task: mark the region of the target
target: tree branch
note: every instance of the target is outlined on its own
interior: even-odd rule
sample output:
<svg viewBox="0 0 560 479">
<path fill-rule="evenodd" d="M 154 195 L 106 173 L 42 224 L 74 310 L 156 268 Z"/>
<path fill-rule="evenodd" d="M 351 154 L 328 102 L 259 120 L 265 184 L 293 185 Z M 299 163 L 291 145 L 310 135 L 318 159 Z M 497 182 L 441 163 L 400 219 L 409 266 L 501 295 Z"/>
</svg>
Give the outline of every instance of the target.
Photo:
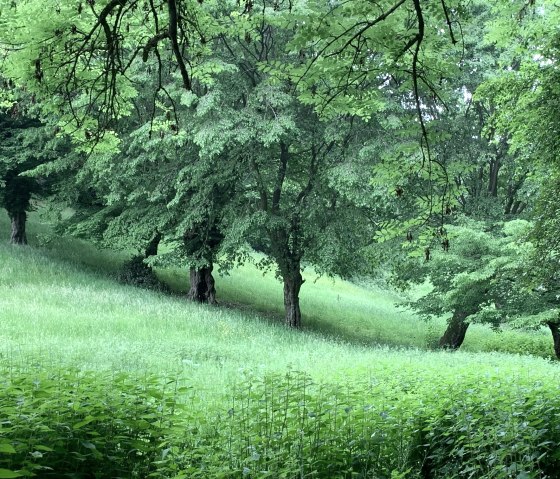
<svg viewBox="0 0 560 479">
<path fill-rule="evenodd" d="M 172 49 L 180 71 L 183 82 L 184 89 L 190 90 L 192 89 L 191 80 L 179 47 L 178 38 L 178 17 L 176 0 L 167 0 L 169 16 L 169 38 L 171 39 Z"/>
</svg>

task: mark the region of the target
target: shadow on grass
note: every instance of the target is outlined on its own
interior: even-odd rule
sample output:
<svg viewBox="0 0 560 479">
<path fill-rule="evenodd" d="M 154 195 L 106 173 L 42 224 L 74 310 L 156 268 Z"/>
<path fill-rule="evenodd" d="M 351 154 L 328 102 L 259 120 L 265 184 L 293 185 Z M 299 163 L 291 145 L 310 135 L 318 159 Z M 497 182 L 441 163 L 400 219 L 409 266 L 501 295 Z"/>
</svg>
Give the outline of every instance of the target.
<svg viewBox="0 0 560 479">
<path fill-rule="evenodd" d="M 383 337 L 382 333 L 378 331 L 376 337 L 372 336 L 372 331 L 352 331 L 347 327 L 335 325 L 318 315 L 305 313 L 305 307 L 302 316 L 302 331 L 308 334 L 312 334 L 328 340 L 366 347 L 386 347 L 402 349 L 419 349 L 418 345 L 406 340 L 401 342 L 391 341 Z M 235 300 L 231 287 L 220 288 L 218 277 L 217 291 L 218 307 L 244 314 L 251 317 L 255 320 L 261 321 L 275 326 L 284 324 L 284 311 L 282 305 L 272 301 L 268 307 L 246 301 Z M 157 272 L 160 277 L 172 290 L 177 295 L 182 295 L 186 293 L 189 279 L 186 272 L 182 273 L 172 269 L 168 269 Z M 281 288 L 280 282 L 277 287 Z"/>
<path fill-rule="evenodd" d="M 345 316 L 343 308 L 322 312 L 316 308 L 310 315 L 304 304 L 303 311 L 303 332 L 333 341 L 366 347 L 387 347 L 399 349 L 432 349 L 428 346 L 429 336 L 428 332 L 416 331 L 414 335 L 395 327 L 395 317 L 389 322 L 392 326 L 380 327 L 360 328 L 360 320 Z M 130 254 L 116 252 L 106 249 L 99 249 L 87 242 L 73 237 L 53 237 L 49 225 L 39 221 L 35 213 L 28 225 L 28 235 L 31 248 L 49 260 L 64 265 L 68 265 L 98 277 L 115 281 L 124 262 L 130 258 Z M 218 279 L 218 295 L 219 307 L 249 316 L 254 320 L 273 325 L 282 325 L 284 315 L 280 293 L 276 294 L 265 304 L 254 300 L 250 291 L 241 291 L 231 284 L 221 286 Z M 189 285 L 188 270 L 166 269 L 156 271 L 161 280 L 172 288 L 169 293 L 157 292 L 176 298 L 183 297 Z M 547 357 L 549 352 L 537 350 L 533 347 L 526 351 L 528 346 L 506 347 L 495 338 L 490 345 L 481 344 L 470 351 L 491 350 L 524 353 Z M 0 241 L 7 242 L 9 238 L 10 225 L 6 214 L 0 214 Z M 330 308 L 327 303 L 323 308 Z M 382 318 L 384 313 L 379 313 Z M 403 317 L 403 322 L 408 319 Z"/>
</svg>

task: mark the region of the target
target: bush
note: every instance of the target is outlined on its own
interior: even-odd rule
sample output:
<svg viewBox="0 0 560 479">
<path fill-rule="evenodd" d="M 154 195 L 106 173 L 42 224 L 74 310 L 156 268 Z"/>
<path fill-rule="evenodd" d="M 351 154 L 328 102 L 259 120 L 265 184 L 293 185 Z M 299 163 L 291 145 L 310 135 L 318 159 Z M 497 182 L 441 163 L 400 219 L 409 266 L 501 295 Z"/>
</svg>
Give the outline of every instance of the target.
<svg viewBox="0 0 560 479">
<path fill-rule="evenodd" d="M 230 404 L 219 411 L 210 412 L 184 396 L 188 388 L 178 387 L 177 380 L 163 381 L 151 376 L 139 378 L 124 374 L 113 376 L 75 371 L 5 370 L 0 386 L 0 478 L 21 477 L 119 478 L 216 479 L 236 478 L 409 479 L 555 479 L 560 471 L 560 387 L 535 383 L 528 377 L 466 375 L 434 377 L 381 376 L 342 385 L 317 383 L 304 373 L 292 372 L 256 377 L 249 374 L 228 393 Z"/>
<path fill-rule="evenodd" d="M 118 281 L 123 283 L 160 291 L 168 291 L 167 285 L 161 282 L 151 267 L 144 262 L 144 258 L 141 256 L 134 256 L 128 261 L 124 263 L 117 276 Z"/>
<path fill-rule="evenodd" d="M 370 384 L 364 391 L 364 384 L 340 386 L 314 383 L 305 373 L 290 372 L 284 375 L 276 374 L 260 378 L 249 377 L 234 389 L 229 409 L 211 420 L 205 434 L 185 448 L 174 452 L 169 458 L 170 462 L 181 466 L 176 472 L 176 478 L 304 478 L 404 478 L 410 471 L 413 450 L 416 445 L 415 432 L 417 417 L 413 412 L 419 410 L 416 397 L 392 404 L 383 404 L 375 400 L 378 391 L 386 386 Z M 363 402 L 367 396 L 372 400 L 368 403 Z"/>
<path fill-rule="evenodd" d="M 524 387 L 514 390 L 505 387 L 502 392 L 474 385 L 456 396 L 441 413 L 428 418 L 422 430 L 424 435 L 422 447 L 426 450 L 428 477 L 436 479 L 473 478 L 496 479 L 520 479 L 557 478 L 560 470 L 560 456 L 558 447 L 560 443 L 560 401 L 551 394 L 551 390 L 542 386 Z"/>
<path fill-rule="evenodd" d="M 169 459 L 176 467 L 176 478 L 297 478 L 454 479 L 534 479 L 557 478 L 560 467 L 560 401 L 557 388 L 547 388 L 542 385 L 501 381 L 494 378 L 461 378 L 454 384 L 448 377 L 426 384 L 421 377 L 417 381 L 387 380 L 340 385 L 315 384 L 306 374 L 291 372 L 285 375 L 272 375 L 261 379 L 249 378 L 237 387 L 232 397 L 230 408 L 214 421 L 205 436 L 200 436 L 186 448 L 175 450 Z"/>
<path fill-rule="evenodd" d="M 504 330 L 506 331 L 500 331 L 490 339 L 483 344 L 484 349 L 490 351 L 496 351 L 513 354 L 532 355 L 536 357 L 542 357 L 548 359 L 557 359 L 554 353 L 552 337 L 548 334 L 544 335 L 528 332 L 525 334 L 514 334 L 514 331 Z"/>
<path fill-rule="evenodd" d="M 164 396 L 160 381 L 153 377 L 143 377 L 141 382 L 124 374 L 111 377 L 75 371 L 59 371 L 52 373 L 40 370 L 30 371 L 2 370 L 0 385 L 0 408 L 2 421 L 0 431 L 0 478 L 37 476 L 43 478 L 69 477 L 74 478 L 145 478 L 155 470 L 154 461 L 161 456 L 160 446 L 174 419 L 174 398 Z"/>
</svg>

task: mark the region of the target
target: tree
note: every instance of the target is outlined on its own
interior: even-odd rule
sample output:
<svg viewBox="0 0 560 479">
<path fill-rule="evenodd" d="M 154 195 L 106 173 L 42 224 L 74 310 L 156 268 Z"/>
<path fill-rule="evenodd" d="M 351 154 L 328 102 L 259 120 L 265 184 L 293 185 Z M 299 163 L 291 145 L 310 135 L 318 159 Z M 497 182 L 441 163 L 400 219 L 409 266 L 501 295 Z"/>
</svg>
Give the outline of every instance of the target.
<svg viewBox="0 0 560 479">
<path fill-rule="evenodd" d="M 0 44 L 7 55 L 3 68 L 5 74 L 41 97 L 43 109 L 57 114 L 65 132 L 73 136 L 74 140 L 86 144 L 103 139 L 112 143 L 112 132 L 116 120 L 131 113 L 131 100 L 138 94 L 132 77 L 150 59 L 155 61 L 156 87 L 153 93 L 153 100 L 164 89 L 160 78 L 170 71 L 176 72 L 184 89 L 191 90 L 195 67 L 200 76 L 217 66 L 204 64 L 204 54 L 208 49 L 207 42 L 216 32 L 218 27 L 211 12 L 218 10 L 220 3 L 215 0 L 200 2 L 193 0 L 116 0 L 59 2 L 52 0 L 44 2 L 30 0 L 18 3 L 5 1 L 1 3 L 0 25 L 2 29 Z"/>
<path fill-rule="evenodd" d="M 267 73 L 274 61 L 300 62 L 298 55 L 286 53 L 285 46 L 293 31 L 285 26 L 285 16 L 291 14 L 290 7 L 264 1 L 258 5 L 248 2 L 242 9 L 231 3 L 219 8 L 214 2 L 176 2 L 184 22 L 183 43 L 196 23 L 196 35 L 212 39 L 211 49 L 200 47 L 205 57 L 193 62 L 188 78 L 181 67 L 181 59 L 194 57 L 198 47 L 190 46 L 177 59 L 172 10 L 161 16 L 148 5 L 145 15 L 132 7 L 141 3 L 132 1 L 90 5 L 82 10 L 74 6 L 66 6 L 47 23 L 25 23 L 30 13 L 38 14 L 36 3 L 30 1 L 10 12 L 16 24 L 41 31 L 36 37 L 44 46 L 33 45 L 10 54 L 9 72 L 38 92 L 55 94 L 55 108 L 62 110 L 61 120 L 70 122 L 77 131 L 72 134 L 84 150 L 88 139 L 99 140 L 97 133 L 123 127 L 122 115 L 135 109 L 141 111 L 131 137 L 122 144 L 120 155 L 107 154 L 108 149 L 98 149 L 77 165 L 76 173 L 84 193 L 89 182 L 93 201 L 84 202 L 91 216 L 77 228 L 89 237 L 118 238 L 132 246 L 135 238 L 148 241 L 156 228 L 183 255 L 194 261 L 194 278 L 202 278 L 189 294 L 194 298 L 214 298 L 209 274 L 219 245 L 223 245 L 226 262 L 242 256 L 247 241 L 261 241 L 284 283 L 287 325 L 300 327 L 299 291 L 303 281 L 301 271 L 305 261 L 312 262 L 321 272 L 349 274 L 360 261 L 358 250 L 373 235 L 367 207 L 342 184 L 344 169 L 359 167 L 344 153 L 351 129 L 351 118 L 340 115 L 330 124 L 322 123 L 312 110 L 296 100 L 292 85 Z M 133 99 L 133 90 L 145 92 L 154 102 L 148 107 Z M 147 63 L 139 62 L 137 46 L 142 45 Z M 16 45 L 23 38 L 20 32 L 13 30 Z M 66 77 L 51 76 L 57 67 Z M 25 67 L 33 57 L 35 71 Z M 207 25 L 199 16 L 209 15 Z M 72 61 L 61 63 L 62 55 Z M 149 70 L 157 72 L 155 82 Z M 176 68 L 182 81 L 177 83 Z M 131 32 L 123 34 L 128 24 Z M 90 60 L 99 57 L 94 66 Z"/>
<path fill-rule="evenodd" d="M 74 214 L 58 225 L 58 230 L 94 241 L 106 247 L 137 252 L 131 263 L 136 270 L 141 270 L 144 259 L 151 264 L 169 265 L 186 264 L 190 269 L 191 283 L 187 298 L 200 302 L 216 303 L 212 270 L 222 237 L 219 229 L 220 211 L 229 193 L 229 185 L 235 178 L 231 171 L 221 170 L 223 183 L 218 183 L 218 174 L 213 175 L 213 184 L 204 181 L 206 165 L 197 160 L 197 147 L 187 141 L 186 133 L 170 127 L 169 112 L 160 111 L 157 116 L 150 114 L 148 120 L 132 116 L 132 124 L 122 126 L 120 152 L 94 153 L 79 165 L 73 165 L 66 171 L 67 187 L 52 201 L 74 209 Z M 160 241 L 165 243 L 165 252 L 157 251 Z M 174 113 L 182 114 L 180 108 Z"/>
<path fill-rule="evenodd" d="M 46 194 L 52 186 L 52 179 L 34 177 L 26 174 L 41 164 L 50 161 L 58 155 L 63 153 L 57 142 L 52 140 L 52 129 L 26 113 L 26 109 L 31 103 L 30 99 L 21 98 L 13 103 L 7 112 L 0 112 L 0 205 L 6 210 L 11 221 L 11 230 L 10 243 L 22 245 L 27 244 L 26 225 L 27 213 L 32 207 L 32 196 Z"/>
<path fill-rule="evenodd" d="M 92 215 L 77 228 L 87 236 L 140 249 L 159 233 L 180 257 L 189 258 L 193 282 L 190 297 L 213 302 L 212 268 L 220 250 L 227 264 L 245 255 L 246 244 L 260 244 L 267 257 L 262 266 L 273 264 L 283 282 L 287 325 L 300 327 L 299 291 L 303 283 L 302 268 L 309 262 L 324 273 L 349 275 L 360 267 L 362 251 L 382 223 L 401 236 L 419 237 L 426 226 L 436 233 L 435 241 L 450 244 L 441 225 L 468 193 L 460 157 L 495 145 L 474 146 L 458 115 L 469 108 L 461 97 L 474 89 L 455 80 L 460 68 L 475 61 L 460 59 L 459 21 L 472 13 L 449 0 L 427 5 L 418 0 L 325 2 L 309 0 L 248 2 L 116 0 L 59 5 L 50 1 L 54 12 L 46 20 L 41 13 L 46 4 L 29 0 L 16 5 L 2 3 L 0 42 L 7 55 L 6 73 L 42 98 L 43 112 L 55 111 L 63 132 L 71 136 L 85 156 L 71 168 L 79 184 L 77 197 Z M 502 147 L 489 154 L 488 195 L 497 196 L 499 173 L 505 171 Z M 378 212 L 387 209 L 364 200 L 377 200 L 383 187 L 401 207 L 380 219 Z M 445 130 L 465 139 L 460 152 L 450 155 Z M 375 163 L 374 187 L 368 184 Z"/>
<path fill-rule="evenodd" d="M 528 258 L 525 274 L 529 278 L 531 301 L 541 304 L 542 311 L 537 308 L 538 313 L 519 319 L 517 323 L 532 326 L 545 323 L 553 333 L 556 355 L 560 352 L 559 348 L 557 306 L 557 279 L 556 274 L 558 249 L 556 219 L 556 208 L 558 189 L 558 155 L 560 148 L 557 135 L 560 79 L 557 67 L 559 44 L 555 30 L 558 23 L 558 3 L 554 0 L 538 2 L 513 2 L 494 5 L 498 20 L 489 31 L 488 40 L 502 49 L 503 53 L 500 59 L 500 68 L 479 87 L 477 95 L 484 98 L 492 98 L 496 106 L 491 118 L 492 126 L 498 134 L 508 138 L 509 151 L 525 159 L 525 166 L 530 165 L 529 171 L 538 194 L 535 216 L 535 228 L 530 238 L 535 245 L 535 254 Z"/>
<path fill-rule="evenodd" d="M 457 349 L 463 343 L 469 325 L 473 322 L 489 323 L 496 327 L 524 315 L 534 314 L 538 301 L 528 301 L 528 293 L 521 276 L 532 246 L 525 240 L 530 224 L 523 220 L 494 223 L 480 223 L 466 218 L 457 226 L 448 226 L 449 248 L 433 251 L 429 261 L 410 258 L 401 267 L 399 274 L 399 283 L 410 282 L 421 284 L 429 279 L 433 287 L 430 293 L 407 305 L 428 317 L 451 313 L 447 329 L 439 342 L 440 348 Z"/>
<path fill-rule="evenodd" d="M 449 225 L 461 226 L 464 216 L 474 221 L 479 225 L 471 228 L 475 231 L 487 225 L 510 220 L 524 212 L 529 212 L 536 185 L 531 176 L 536 170 L 524 154 L 509 150 L 508 136 L 500 133 L 495 127 L 492 116 L 498 106 L 491 96 L 474 95 L 475 90 L 498 66 L 497 59 L 503 50 L 489 43 L 479 41 L 485 35 L 489 21 L 493 18 L 489 6 L 472 4 L 470 21 L 463 23 L 462 42 L 466 50 L 461 59 L 461 74 L 448 80 L 444 96 L 440 95 L 444 108 L 426 101 L 425 109 L 431 113 L 427 121 L 432 157 L 445 173 L 447 179 L 442 183 L 448 185 L 441 198 L 446 200 L 439 203 L 439 224 L 427 221 L 419 228 L 413 220 L 421 216 L 415 204 L 424 196 L 434 196 L 423 192 L 433 189 L 428 178 L 411 173 L 398 181 L 401 186 L 401 224 L 391 225 L 382 237 L 406 236 L 407 246 L 404 251 L 422 256 L 427 263 L 425 267 L 432 271 L 428 276 L 436 277 L 448 270 L 444 260 L 431 262 L 442 251 L 453 251 L 457 242 L 464 242 L 463 235 L 451 237 Z M 456 348 L 462 343 L 468 327 L 468 318 L 485 305 L 485 294 L 475 296 L 480 302 L 469 301 L 469 308 L 450 308 L 456 312 L 449 318 L 448 327 L 440 341 L 442 347 Z M 464 264 L 465 272 L 475 273 L 479 270 L 475 262 Z M 407 277 L 407 270 L 395 274 Z M 425 226 L 432 226 L 432 231 L 425 232 Z M 499 249 L 494 249 L 492 253 L 500 256 Z M 454 262 L 452 253 L 449 262 Z"/>
<path fill-rule="evenodd" d="M 557 171 L 553 175 L 543 181 L 543 186 L 535 210 L 535 226 L 531 233 L 530 237 L 534 245 L 534 252 L 528 259 L 526 268 L 528 279 L 527 284 L 532 295 L 537 297 L 533 302 L 539 301 L 540 307 L 534 315 L 521 319 L 517 322 L 522 326 L 533 326 L 545 325 L 550 329 L 553 338 L 555 354 L 560 360 L 560 306 L 559 302 L 560 292 L 560 278 L 558 274 L 558 254 L 560 250 L 560 231 L 558 199 L 560 188 Z"/>
<path fill-rule="evenodd" d="M 246 17 L 247 25 L 241 24 L 239 32 L 222 37 L 222 48 L 215 50 L 220 62 L 232 66 L 214 78 L 214 83 L 208 93 L 193 103 L 193 139 L 200 149 L 198 157 L 209 171 L 220 172 L 224 170 L 238 172 L 231 197 L 226 206 L 221 230 L 224 236 L 223 250 L 230 258 L 238 258 L 246 243 L 258 244 L 267 257 L 260 265 L 265 268 L 273 263 L 284 288 L 285 321 L 288 326 L 298 328 L 302 325 L 298 294 L 304 281 L 301 272 L 306 261 L 325 273 L 349 274 L 360 264 L 359 249 L 368 242 L 373 232 L 367 206 L 356 198 L 369 187 L 349 175 L 345 178 L 356 188 L 355 194 L 349 195 L 344 192 L 342 173 L 345 168 L 350 172 L 364 166 L 346 154 L 353 138 L 351 118 L 339 116 L 334 122 L 321 122 L 313 110 L 298 101 L 290 84 L 269 74 L 271 63 L 299 61 L 297 56 L 285 52 L 283 46 L 292 33 L 280 25 L 274 13 Z M 216 184 L 215 174 L 205 180 Z"/>
</svg>

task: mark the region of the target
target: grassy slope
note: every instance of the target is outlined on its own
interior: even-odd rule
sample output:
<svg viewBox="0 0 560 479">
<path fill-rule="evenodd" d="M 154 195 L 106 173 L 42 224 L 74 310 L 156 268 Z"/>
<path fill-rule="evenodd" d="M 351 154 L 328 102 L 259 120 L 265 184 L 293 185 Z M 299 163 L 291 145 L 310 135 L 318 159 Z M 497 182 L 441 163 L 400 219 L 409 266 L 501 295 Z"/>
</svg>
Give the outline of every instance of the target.
<svg viewBox="0 0 560 479">
<path fill-rule="evenodd" d="M 213 394 L 243 370 L 281 371 L 289 367 L 308 371 L 317 378 L 331 378 L 362 374 L 374 374 L 378 371 L 420 374 L 445 370 L 449 373 L 474 368 L 483 371 L 507 366 L 524 373 L 558 368 L 539 359 L 491 354 L 449 353 L 391 349 L 386 346 L 372 347 L 374 342 L 397 346 L 423 346 L 430 336 L 430 328 L 410 314 L 396 311 L 394 295 L 374 289 L 367 290 L 345 282 L 322 278 L 315 283 L 309 277 L 302 294 L 302 308 L 307 329 L 305 333 L 289 331 L 277 323 L 281 306 L 281 287 L 270 275 L 264 276 L 249 265 L 217 281 L 222 301 L 240 303 L 243 308 L 209 308 L 188 303 L 179 297 L 171 297 L 116 284 L 105 272 L 118 266 L 119 257 L 108 252 L 99 252 L 80 242 L 61 239 L 51 250 L 13 247 L 0 242 L 0 310 L 2 327 L 0 331 L 0 354 L 12 362 L 26 364 L 35 362 L 72 365 L 96 369 L 151 371 L 179 374 L 198 386 L 200 391 L 211 390 Z M 508 333 L 519 342 L 542 341 L 548 345 L 548 336 L 509 332 L 498 335 L 480 326 L 469 332 L 469 348 L 475 350 L 500 344 L 494 338 Z M 42 232 L 41 224 L 31 224 L 31 238 Z M 177 284 L 186 280 L 176 272 L 166 272 Z M 0 224 L 5 234 L 7 225 L 4 218 Z M 84 267 L 84 263 L 95 264 L 99 269 Z M 444 324 L 433 325 L 438 334 Z"/>
<path fill-rule="evenodd" d="M 14 372 L 17 401 L 21 401 L 21 374 L 36 393 L 53 370 L 50 391 L 46 404 L 57 413 L 45 412 L 42 396 L 22 402 L 28 409 L 14 408 L 12 397 L 4 402 L 18 420 L 29 411 L 31 433 L 20 428 L 5 436 L 19 448 L 15 462 L 3 462 L 11 469 L 19 469 L 37 443 L 56 446 L 61 425 L 88 441 L 72 440 L 78 460 L 89 455 L 90 440 L 102 446 L 105 436 L 89 438 L 101 424 L 132 426 L 115 450 L 123 454 L 141 422 L 130 418 L 129 403 L 137 392 L 130 384 L 120 393 L 119 371 L 132 371 L 143 376 L 133 384 L 147 385 L 142 394 L 166 393 L 186 402 L 169 437 L 151 451 L 167 477 L 175 477 L 177 466 L 200 477 L 241 477 L 246 465 L 253 467 L 254 452 L 274 444 L 255 471 L 272 470 L 272 477 L 282 477 L 276 472 L 290 470 L 288 477 L 295 477 L 294 446 L 300 439 L 305 446 L 299 453 L 308 470 L 323 466 L 322 477 L 347 477 L 323 472 L 345 459 L 340 468 L 348 468 L 354 457 L 368 457 L 373 449 L 379 455 L 374 469 L 402 473 L 390 477 L 410 477 L 403 471 L 412 466 L 411 477 L 419 477 L 419 461 L 409 454 L 417 449 L 417 424 L 433 434 L 431 450 L 440 461 L 439 468 L 446 471 L 451 451 L 469 451 L 461 460 L 471 461 L 466 466 L 486 464 L 488 457 L 498 457 L 507 472 L 522 459 L 532 473 L 542 456 L 555 468 L 548 444 L 554 444 L 556 387 L 560 364 L 539 358 L 492 353 L 450 353 L 372 345 L 375 340 L 414 345 L 426 340 L 429 328 L 409 314 L 395 312 L 395 297 L 388 293 L 324 279 L 306 282 L 302 301 L 307 327 L 305 332 L 290 331 L 279 325 L 280 284 L 248 267 L 218 282 L 222 300 L 245 304 L 241 309 L 201 307 L 186 301 L 180 296 L 167 296 L 117 284 L 106 273 L 118 269 L 119 256 L 95 250 L 85 243 L 61 239 L 49 249 L 8 246 L 0 237 L 0 368 L 8 378 Z M 305 371 L 315 379 L 337 384 L 323 388 L 276 376 L 267 385 L 264 409 L 262 372 L 284 372 L 289 368 Z M 262 422 L 272 418 L 272 396 L 282 408 L 291 393 L 290 429 L 277 436 L 283 416 L 278 414 L 273 435 L 262 437 Z M 68 442 L 63 433 L 62 448 L 30 461 L 63 468 L 68 462 Z M 90 402 L 103 412 L 107 398 L 115 396 L 121 409 L 95 420 L 82 429 Z M 84 384 L 84 368 L 101 372 L 101 383 L 85 383 L 102 396 L 95 403 Z M 154 372 L 158 378 L 169 377 L 193 388 L 174 391 L 173 381 L 152 382 L 142 375 Z M 478 326 L 474 335 L 492 345 L 496 334 Z M 74 409 L 75 388 L 86 394 L 85 407 Z M 552 432 L 541 426 L 541 406 L 553 417 L 544 419 Z M 179 285 L 186 280 L 175 271 L 166 272 Z M 110 465 L 102 454 L 96 467 L 105 471 Z M 59 380 L 59 369 L 72 369 L 64 383 Z M 167 444 L 169 455 L 169 462 L 158 460 Z M 307 408 L 325 411 L 316 421 Z M 515 333 L 529 343 L 539 336 Z M 313 434 L 301 435 L 302 419 Z M 310 446 L 323 443 L 337 447 L 320 447 L 316 454 Z M 40 233 L 41 225 L 33 224 L 32 233 Z M 536 425 L 527 432 L 532 413 Z M 52 423 L 49 434 L 39 430 Z M 0 219 L 0 236 L 7 223 Z M 34 405 L 44 412 L 36 417 Z M 136 457 L 126 454 L 129 464 Z M 247 477 L 265 477 L 256 472 Z M 202 456 L 205 467 L 197 467 Z"/>
</svg>

